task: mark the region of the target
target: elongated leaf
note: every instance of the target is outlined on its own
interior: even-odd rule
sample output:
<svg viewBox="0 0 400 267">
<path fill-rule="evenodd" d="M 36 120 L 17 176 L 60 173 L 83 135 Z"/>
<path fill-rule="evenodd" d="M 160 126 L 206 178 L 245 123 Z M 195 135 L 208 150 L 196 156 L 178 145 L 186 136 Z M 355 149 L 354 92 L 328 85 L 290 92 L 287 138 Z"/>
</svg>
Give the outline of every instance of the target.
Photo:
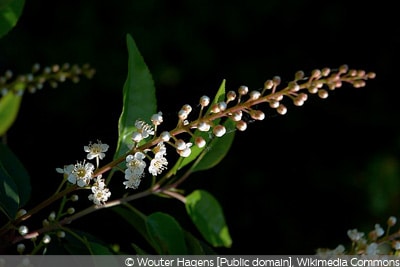
<svg viewBox="0 0 400 267">
<path fill-rule="evenodd" d="M 140 53 L 132 37 L 128 33 L 127 38 L 127 46 L 129 55 L 128 60 L 128 71 L 127 78 L 124 85 L 123 92 L 123 108 L 119 120 L 119 136 L 116 153 L 113 158 L 117 158 L 124 154 L 129 150 L 128 146 L 132 144 L 131 137 L 132 134 L 135 129 L 134 124 L 137 119 L 149 121 L 151 116 L 156 112 L 157 105 L 156 103 L 155 86 L 151 74 Z"/>
<path fill-rule="evenodd" d="M 216 247 L 230 247 L 232 243 L 227 224 L 226 224 L 223 212 L 221 207 L 217 200 L 209 193 L 203 190 L 196 190 L 186 197 L 186 201 L 185 206 L 188 214 L 197 228 L 205 239 L 212 245 Z"/>
<path fill-rule="evenodd" d="M 23 9 L 25 2 L 24 0 L 4 0 L 0 1 L 0 37 L 2 37 L 8 33 L 17 23 L 23 10 Z"/>
<path fill-rule="evenodd" d="M 31 191 L 30 178 L 28 173 L 22 164 L 14 153 L 4 144 L 0 144 L 0 204 L 2 208 L 6 210 L 8 215 L 14 219 L 17 209 L 21 207 L 26 204 L 30 197 Z"/>
<path fill-rule="evenodd" d="M 217 142 L 221 141 L 225 139 L 229 139 L 229 140 L 233 138 L 233 134 L 227 138 L 226 136 L 219 138 L 214 137 L 210 133 L 206 133 L 196 130 L 194 134 L 196 136 L 202 136 L 208 145 L 202 148 L 196 146 L 192 146 L 191 151 L 192 149 L 190 156 L 185 158 L 180 158 L 173 168 L 170 171 L 174 174 L 180 169 L 184 167 L 192 162 L 197 159 L 202 152 L 206 149 L 210 150 L 213 145 L 211 140 Z M 212 104 L 216 103 L 223 100 L 225 96 L 225 85 L 226 81 L 223 80 L 212 102 Z M 205 165 L 203 165 L 204 169 L 207 165 L 212 167 L 210 163 Z M 211 104 L 210 107 L 206 114 L 210 114 Z M 226 144 L 231 143 L 231 141 L 227 141 Z M 219 119 L 213 122 L 218 123 Z M 225 148 L 229 151 L 229 146 Z M 210 158 L 213 158 L 212 154 Z M 225 152 L 221 154 L 226 154 Z M 196 171 L 201 169 L 196 169 Z M 193 139 L 191 142 L 193 143 Z"/>
<path fill-rule="evenodd" d="M 12 125 L 17 117 L 18 112 L 20 107 L 21 99 L 22 99 L 21 95 L 14 94 L 14 93 L 10 91 L 7 94 L 0 98 L 0 136 L 4 135 Z"/>
<path fill-rule="evenodd" d="M 160 212 L 156 212 L 148 216 L 146 224 L 147 226 L 147 230 L 153 241 L 153 245 L 157 251 L 161 255 L 187 255 L 187 250 L 185 240 L 184 231 L 176 220 L 171 216 L 167 214 Z"/>
</svg>

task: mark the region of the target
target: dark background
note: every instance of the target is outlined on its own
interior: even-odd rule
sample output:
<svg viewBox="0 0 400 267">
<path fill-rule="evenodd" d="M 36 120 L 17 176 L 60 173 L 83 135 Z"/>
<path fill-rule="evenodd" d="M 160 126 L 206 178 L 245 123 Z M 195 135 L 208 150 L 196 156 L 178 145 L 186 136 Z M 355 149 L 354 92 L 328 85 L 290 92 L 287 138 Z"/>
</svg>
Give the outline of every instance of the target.
<svg viewBox="0 0 400 267">
<path fill-rule="evenodd" d="M 89 63 L 98 71 L 92 80 L 83 79 L 78 85 L 67 82 L 54 89 L 50 87 L 24 98 L 18 119 L 8 134 L 8 143 L 26 166 L 32 177 L 33 195 L 31 205 L 50 195 L 59 181 L 54 169 L 84 158 L 83 146 L 99 139 L 113 147 L 117 139 L 117 123 L 122 105 L 122 91 L 127 69 L 126 33 L 131 33 L 152 73 L 157 90 L 159 110 L 163 111 L 166 121 L 176 122 L 176 113 L 183 104 L 196 105 L 201 95 L 213 96 L 223 79 L 227 80 L 227 90 L 235 90 L 243 83 L 253 90 L 262 87 L 264 81 L 278 75 L 289 82 L 298 69 L 309 73 L 313 68 L 336 67 L 346 63 L 352 68 L 377 72 L 377 77 L 360 90 L 347 85 L 331 93 L 326 101 L 312 96 L 303 107 L 289 106 L 287 115 L 281 116 L 269 111 L 266 121 L 252 123 L 245 132 L 237 133 L 232 149 L 225 159 L 213 169 L 194 175 L 181 186 L 188 191 L 199 188 L 207 190 L 217 198 L 223 207 L 233 240 L 232 249 L 217 249 L 218 253 L 233 254 L 313 254 L 318 247 L 334 248 L 339 244 L 350 245 L 346 230 L 356 228 L 367 233 L 379 222 L 385 229 L 387 217 L 400 215 L 399 203 L 400 187 L 398 104 L 399 45 L 400 39 L 397 9 L 384 1 L 368 4 L 364 1 L 255 1 L 165 1 L 157 0 L 135 1 L 36 1 L 27 1 L 18 25 L 0 41 L 0 72 L 11 68 L 14 73 L 27 73 L 36 61 L 44 66 L 66 62 L 80 64 Z M 126 230 L 124 223 L 105 210 L 74 222 L 74 226 L 105 237 L 109 243 L 119 243 L 125 250 L 138 236 Z M 160 210 L 177 216 L 184 226 L 191 229 L 182 205 L 174 200 L 140 200 L 135 203 L 144 213 Z"/>
</svg>

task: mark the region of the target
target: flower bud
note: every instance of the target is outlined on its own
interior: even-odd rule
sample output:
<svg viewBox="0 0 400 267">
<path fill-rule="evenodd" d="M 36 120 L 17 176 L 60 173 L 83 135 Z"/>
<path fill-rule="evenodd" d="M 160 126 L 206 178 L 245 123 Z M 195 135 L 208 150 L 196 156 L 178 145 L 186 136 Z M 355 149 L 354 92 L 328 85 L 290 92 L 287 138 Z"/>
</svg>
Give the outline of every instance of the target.
<svg viewBox="0 0 400 267">
<path fill-rule="evenodd" d="M 222 137 L 226 132 L 226 128 L 222 125 L 218 125 L 213 128 L 213 133 L 218 137 Z"/>
<path fill-rule="evenodd" d="M 241 131 L 243 131 L 247 129 L 247 123 L 241 120 L 236 123 L 236 128 Z"/>
</svg>

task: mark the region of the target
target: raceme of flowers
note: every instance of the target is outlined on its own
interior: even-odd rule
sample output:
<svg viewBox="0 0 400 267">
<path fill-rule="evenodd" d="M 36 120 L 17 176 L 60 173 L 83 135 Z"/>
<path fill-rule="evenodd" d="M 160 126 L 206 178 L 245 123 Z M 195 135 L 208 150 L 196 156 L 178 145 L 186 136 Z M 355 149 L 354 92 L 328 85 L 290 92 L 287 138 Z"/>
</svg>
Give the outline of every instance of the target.
<svg viewBox="0 0 400 267">
<path fill-rule="evenodd" d="M 391 215 L 387 220 L 386 225 L 387 223 L 386 231 L 382 228 L 380 224 L 375 224 L 374 229 L 370 231 L 366 236 L 364 232 L 361 232 L 357 229 L 350 229 L 347 231 L 347 235 L 351 241 L 351 247 L 346 252 L 346 248 L 342 245 L 338 245 L 335 249 L 325 249 L 321 248 L 317 250 L 317 255 L 331 256 L 336 255 L 396 255 L 396 256 L 400 255 L 400 236 L 399 231 L 390 234 L 390 232 L 397 222 L 397 218 Z"/>
<path fill-rule="evenodd" d="M 43 88 L 45 83 L 47 83 L 53 88 L 57 88 L 59 84 L 69 80 L 75 83 L 79 83 L 81 75 L 87 77 L 85 78 L 91 79 L 96 71 L 87 64 L 80 66 L 76 64 L 72 65 L 66 63 L 61 66 L 57 64 L 41 68 L 40 64 L 34 64 L 32 68 L 32 72 L 24 75 L 19 75 L 14 77 L 13 73 L 10 69 L 6 71 L 3 76 L 0 76 L 0 96 L 4 96 L 10 91 L 17 95 L 22 95 L 26 89 L 29 93 L 33 93 Z"/>
<path fill-rule="evenodd" d="M 224 123 L 226 119 L 233 121 L 237 130 L 243 131 L 247 129 L 247 120 L 249 116 L 254 120 L 265 120 L 265 113 L 259 109 L 261 103 L 265 103 L 279 114 L 283 115 L 287 113 L 286 102 L 288 98 L 295 106 L 302 106 L 310 94 L 314 94 L 323 99 L 327 98 L 330 91 L 342 87 L 343 83 L 347 83 L 356 88 L 365 86 L 366 80 L 375 78 L 375 73 L 362 70 L 349 69 L 348 65 L 343 65 L 336 69 L 325 68 L 313 70 L 308 77 L 303 71 L 296 72 L 293 80 L 287 83 L 286 87 L 280 90 L 277 89 L 281 84 L 281 78 L 276 76 L 266 81 L 261 89 L 250 91 L 247 86 L 240 86 L 237 91 L 227 91 L 223 101 L 213 101 L 207 96 L 200 97 L 199 104 L 199 114 L 191 121 L 190 116 L 193 109 L 190 105 L 186 104 L 177 112 L 178 120 L 177 126 L 173 130 L 157 133 L 157 128 L 163 121 L 162 111 L 152 115 L 149 123 L 139 119 L 134 122 L 135 130 L 131 135 L 132 144 L 128 154 L 124 156 L 125 164 L 124 174 L 125 178 L 122 183 L 125 188 L 136 189 L 140 186 L 141 180 L 146 175 L 146 171 L 155 178 L 167 169 L 168 164 L 166 143 L 170 146 L 182 157 L 187 157 L 191 155 L 192 145 L 202 148 L 208 143 L 202 136 L 196 135 L 196 131 L 212 133 L 214 137 L 223 137 L 227 132 Z M 84 151 L 88 153 L 86 160 L 96 160 L 96 166 L 85 160 L 61 168 L 57 168 L 57 172 L 62 173 L 69 182 L 83 188 L 90 188 L 92 192 L 88 199 L 97 205 L 104 204 L 112 195 L 101 176 L 103 172 L 99 171 L 99 161 L 104 158 L 109 146 L 99 141 L 84 147 Z M 191 140 L 185 140 L 179 136 L 183 133 L 190 134 Z"/>
</svg>

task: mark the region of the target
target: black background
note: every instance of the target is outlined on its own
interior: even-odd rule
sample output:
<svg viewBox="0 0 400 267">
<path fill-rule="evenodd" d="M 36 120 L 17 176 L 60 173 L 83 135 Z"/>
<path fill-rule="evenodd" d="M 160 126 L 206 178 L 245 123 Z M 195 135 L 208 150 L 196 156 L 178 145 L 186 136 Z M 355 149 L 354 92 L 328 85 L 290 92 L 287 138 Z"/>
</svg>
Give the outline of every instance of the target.
<svg viewBox="0 0 400 267">
<path fill-rule="evenodd" d="M 218 253 L 233 254 L 313 254 L 318 247 L 334 248 L 341 243 L 348 246 L 347 230 L 355 228 L 364 231 L 372 230 L 376 222 L 384 226 L 388 216 L 399 215 L 399 128 L 398 123 L 399 23 L 395 7 L 383 1 L 368 4 L 364 1 L 224 1 L 164 1 L 158 0 L 136 1 L 27 1 L 18 25 L 0 41 L 0 71 L 12 69 L 14 73 L 27 73 L 37 61 L 43 66 L 67 62 L 80 64 L 89 63 L 97 70 L 93 80 L 82 79 L 79 84 L 63 83 L 56 89 L 47 88 L 24 98 L 18 119 L 8 134 L 8 144 L 26 166 L 32 177 L 33 192 L 31 205 L 49 196 L 58 184 L 59 178 L 53 169 L 84 158 L 83 146 L 99 139 L 113 147 L 117 139 L 117 124 L 122 105 L 122 90 L 127 70 L 126 33 L 132 35 L 152 74 L 156 85 L 159 109 L 165 114 L 164 119 L 174 125 L 177 112 L 183 104 L 196 105 L 201 95 L 213 96 L 223 79 L 227 81 L 227 90 L 235 90 L 243 83 L 253 90 L 262 87 L 264 81 L 278 75 L 289 82 L 298 69 L 309 73 L 313 68 L 336 67 L 346 63 L 352 68 L 376 72 L 377 77 L 360 90 L 347 85 L 335 91 L 325 100 L 312 97 L 301 107 L 289 106 L 287 116 L 278 115 L 264 107 L 268 115 L 266 121 L 251 123 L 246 131 L 237 133 L 232 149 L 223 161 L 213 169 L 195 174 L 181 186 L 188 191 L 199 188 L 207 190 L 217 198 L 223 207 L 233 240 L 232 249 L 217 249 Z M 105 210 L 74 222 L 74 226 L 104 237 L 108 243 L 119 243 L 127 252 L 130 242 L 136 242 L 137 234 L 130 232 L 124 223 Z M 148 199 L 134 202 L 143 212 L 164 211 L 178 217 L 185 227 L 193 230 L 182 205 L 175 200 Z"/>
</svg>

